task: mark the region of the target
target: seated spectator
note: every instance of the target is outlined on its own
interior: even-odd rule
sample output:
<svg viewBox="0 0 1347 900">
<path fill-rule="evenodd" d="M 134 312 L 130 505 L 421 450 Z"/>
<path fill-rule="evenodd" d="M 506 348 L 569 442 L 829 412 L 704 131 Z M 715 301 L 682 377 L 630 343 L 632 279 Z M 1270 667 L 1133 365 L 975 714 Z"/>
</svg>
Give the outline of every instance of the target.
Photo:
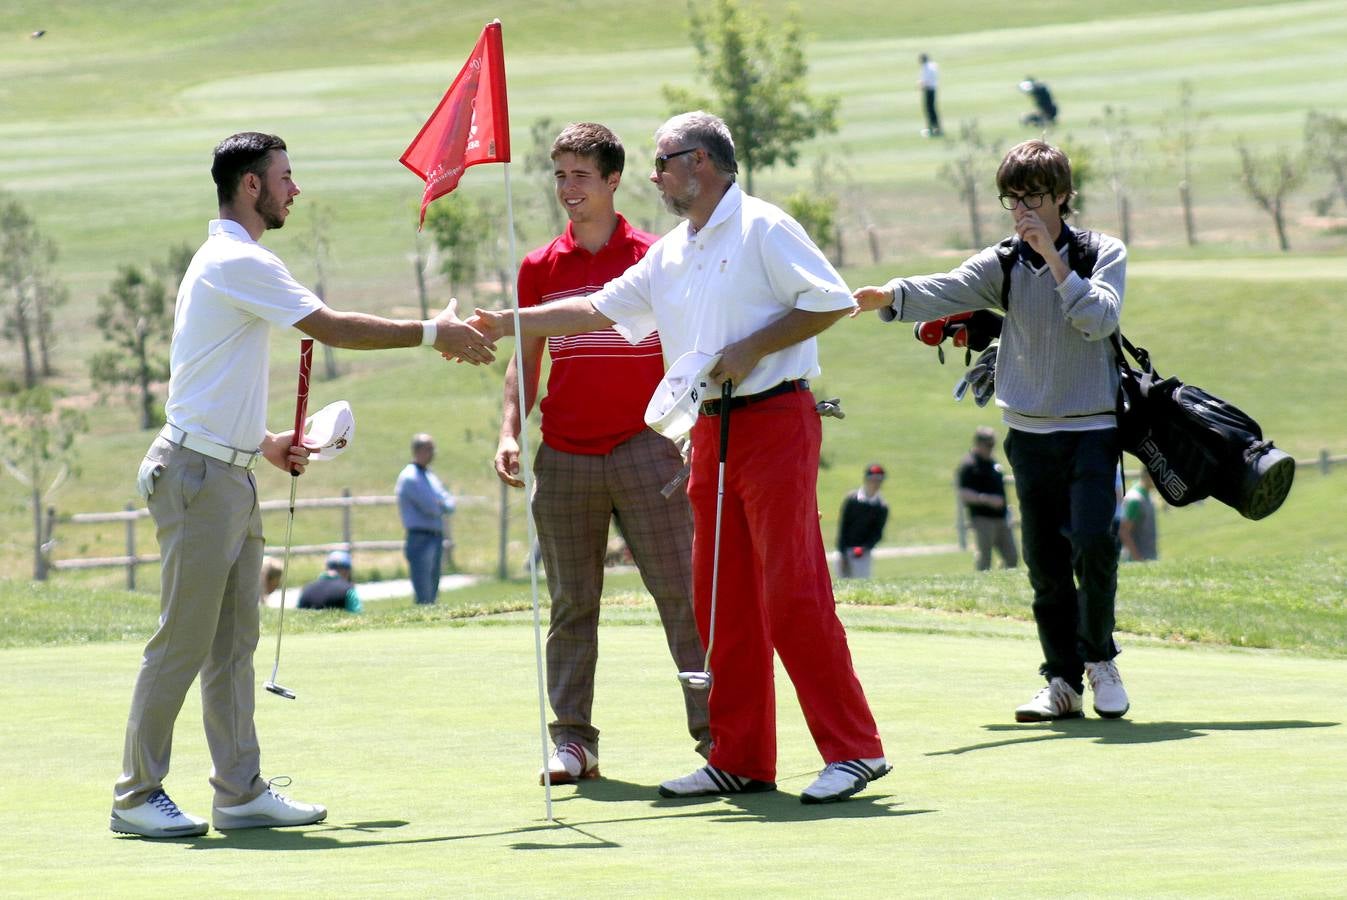
<svg viewBox="0 0 1347 900">
<path fill-rule="evenodd" d="M 264 556 L 261 571 L 259 604 L 266 605 L 267 598 L 280 587 L 283 571 L 282 565 L 273 557 Z"/>
<path fill-rule="evenodd" d="M 353 583 L 350 554 L 344 550 L 335 550 L 328 554 L 325 571 L 318 578 L 303 587 L 297 606 L 302 609 L 341 609 L 353 613 L 361 613 L 362 606 Z"/>
</svg>

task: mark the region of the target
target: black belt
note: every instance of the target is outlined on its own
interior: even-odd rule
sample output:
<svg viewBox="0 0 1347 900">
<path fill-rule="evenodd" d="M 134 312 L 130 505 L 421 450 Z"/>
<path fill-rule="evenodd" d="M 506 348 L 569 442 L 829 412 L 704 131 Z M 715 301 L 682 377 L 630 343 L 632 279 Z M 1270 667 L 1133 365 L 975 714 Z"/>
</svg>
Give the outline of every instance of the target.
<svg viewBox="0 0 1347 900">
<path fill-rule="evenodd" d="M 442 536 L 443 532 L 430 529 L 418 528 L 408 528 L 407 531 L 410 534 L 424 534 L 438 536 Z"/>
<path fill-rule="evenodd" d="M 732 410 L 783 394 L 807 391 L 811 388 L 807 379 L 797 379 L 783 382 L 773 387 L 755 394 L 731 397 L 728 408 Z M 721 412 L 722 400 L 710 400 L 702 403 L 700 409 L 701 415 L 712 416 L 718 416 Z"/>
</svg>

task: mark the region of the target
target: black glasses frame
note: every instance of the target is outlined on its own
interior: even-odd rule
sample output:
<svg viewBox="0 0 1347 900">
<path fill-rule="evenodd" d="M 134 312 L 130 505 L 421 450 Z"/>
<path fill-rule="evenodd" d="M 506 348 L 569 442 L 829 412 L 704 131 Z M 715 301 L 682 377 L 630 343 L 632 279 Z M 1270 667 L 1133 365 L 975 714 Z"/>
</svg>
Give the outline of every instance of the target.
<svg viewBox="0 0 1347 900">
<path fill-rule="evenodd" d="M 663 174 L 666 170 L 668 161 L 677 157 L 694 152 L 702 148 L 696 147 L 691 147 L 685 149 L 655 156 L 654 168 L 657 174 Z"/>
<path fill-rule="evenodd" d="M 1034 192 L 1022 195 L 1006 193 L 999 194 L 998 199 L 1002 207 L 1009 211 L 1013 211 L 1017 203 L 1023 203 L 1026 209 L 1035 210 L 1042 206 L 1046 198 L 1050 196 L 1050 192 Z"/>
</svg>

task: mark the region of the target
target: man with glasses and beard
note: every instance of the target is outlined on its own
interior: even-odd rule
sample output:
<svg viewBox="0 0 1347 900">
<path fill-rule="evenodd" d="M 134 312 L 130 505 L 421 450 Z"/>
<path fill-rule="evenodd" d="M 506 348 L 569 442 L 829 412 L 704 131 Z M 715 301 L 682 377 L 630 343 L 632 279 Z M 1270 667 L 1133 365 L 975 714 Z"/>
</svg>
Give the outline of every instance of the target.
<svg viewBox="0 0 1347 900">
<path fill-rule="evenodd" d="M 1005 312 L 995 370 L 995 397 L 1009 430 L 1004 447 L 1013 472 L 1020 507 L 1023 556 L 1034 593 L 1033 610 L 1045 659 L 1040 670 L 1048 684 L 1015 712 L 1017 721 L 1040 721 L 1083 716 L 1084 676 L 1089 676 L 1095 712 L 1106 718 L 1122 717 L 1130 705 L 1113 657 L 1119 652 L 1113 637 L 1119 544 L 1114 523 L 1114 482 L 1120 451 L 1115 412 L 1120 375 L 1110 337 L 1119 327 L 1125 281 L 1126 248 L 1116 237 L 1071 229 L 1064 221 L 1074 192 L 1069 160 L 1062 151 L 1036 139 L 1010 149 L 996 174 L 1001 203 L 1012 215 L 1016 234 L 1009 244 L 985 249 L 948 274 L 895 278 L 882 287 L 864 286 L 853 294 L 862 310 L 878 310 L 882 320 L 926 320 L 991 307 Z"/>
<path fill-rule="evenodd" d="M 492 344 L 456 317 L 453 302 L 433 320 L 403 321 L 335 310 L 295 281 L 279 258 L 257 242 L 266 231 L 283 227 L 299 189 L 293 178 L 285 142 L 273 135 L 245 131 L 216 146 L 211 170 L 220 210 L 182 279 L 175 306 L 165 427 L 154 440 L 139 468 L 138 487 L 156 523 L 162 558 L 160 624 L 146 646 L 134 689 L 125 737 L 122 773 L 115 784 L 111 831 L 148 838 L 175 838 L 205 834 L 207 820 L 182 812 L 165 791 L 175 722 L 191 683 L 200 675 L 204 728 L 212 761 L 213 825 L 219 829 L 315 824 L 328 814 L 323 806 L 294 801 L 276 792 L 260 774 L 260 752 L 254 722 L 255 688 L 253 657 L 259 638 L 257 587 L 265 540 L 252 470 L 259 458 L 296 476 L 304 471 L 310 452 L 287 431 L 272 434 L 266 427 L 271 328 L 293 329 L 331 346 L 359 349 L 432 346 L 446 356 L 477 364 L 492 361 Z"/>
<path fill-rule="evenodd" d="M 725 479 L 715 636 L 710 665 L 714 677 L 709 702 L 712 745 L 708 764 L 659 786 L 666 798 L 775 790 L 776 744 L 773 651 L 782 659 L 825 767 L 800 796 L 805 804 L 843 800 L 890 771 L 836 611 L 817 511 L 816 487 L 822 426 L 807 379 L 820 374 L 816 336 L 854 308 L 847 286 L 798 223 L 774 206 L 744 193 L 737 184 L 733 138 L 722 119 L 701 111 L 676 115 L 657 130 L 653 180 L 670 212 L 685 220 L 654 244 L 643 259 L 595 294 L 520 311 L 524 340 L 615 327 L 634 344 L 658 328 L 666 362 L 693 350 L 720 355 L 709 377 L 733 385 L 727 411 L 718 400 L 705 402 L 691 432 L 694 603 L 703 640 L 708 634 L 715 545 L 720 416 L 730 415 L 732 437 L 723 468 Z M 510 314 L 478 310 L 469 322 L 491 338 L 514 333 Z"/>
</svg>

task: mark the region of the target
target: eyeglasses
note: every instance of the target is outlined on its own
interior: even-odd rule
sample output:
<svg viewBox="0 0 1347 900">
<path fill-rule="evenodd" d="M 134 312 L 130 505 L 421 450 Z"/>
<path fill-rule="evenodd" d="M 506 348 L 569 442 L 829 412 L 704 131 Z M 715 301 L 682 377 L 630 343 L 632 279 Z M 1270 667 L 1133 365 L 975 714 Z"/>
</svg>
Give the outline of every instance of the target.
<svg viewBox="0 0 1347 900">
<path fill-rule="evenodd" d="M 1017 203 L 1023 203 L 1026 209 L 1034 210 L 1040 208 L 1046 198 L 1051 195 L 1047 192 L 1034 192 L 1036 193 L 1023 194 L 1003 193 L 998 196 L 1000 203 L 1004 209 L 1013 211 Z"/>
<path fill-rule="evenodd" d="M 690 147 L 682 150 L 655 156 L 654 169 L 657 174 L 663 174 L 666 169 L 668 161 L 677 157 L 694 152 L 701 148 L 697 147 Z"/>
</svg>

